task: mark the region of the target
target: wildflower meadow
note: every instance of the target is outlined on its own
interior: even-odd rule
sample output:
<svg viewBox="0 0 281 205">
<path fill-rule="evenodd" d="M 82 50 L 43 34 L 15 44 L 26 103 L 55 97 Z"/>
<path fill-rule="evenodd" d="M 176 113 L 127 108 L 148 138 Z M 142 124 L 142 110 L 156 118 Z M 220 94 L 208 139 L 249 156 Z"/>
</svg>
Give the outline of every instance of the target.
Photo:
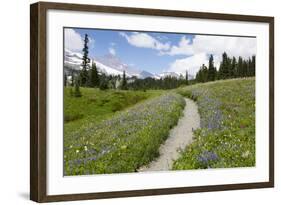
<svg viewBox="0 0 281 205">
<path fill-rule="evenodd" d="M 194 132 L 194 140 L 182 153 L 181 157 L 174 162 L 173 170 L 197 169 L 212 168 L 247 167 L 255 166 L 255 78 L 246 78 L 244 79 L 219 81 L 202 84 L 198 84 L 177 90 L 177 92 L 184 96 L 191 98 L 197 102 L 201 119 L 200 121 L 201 127 Z"/>
</svg>

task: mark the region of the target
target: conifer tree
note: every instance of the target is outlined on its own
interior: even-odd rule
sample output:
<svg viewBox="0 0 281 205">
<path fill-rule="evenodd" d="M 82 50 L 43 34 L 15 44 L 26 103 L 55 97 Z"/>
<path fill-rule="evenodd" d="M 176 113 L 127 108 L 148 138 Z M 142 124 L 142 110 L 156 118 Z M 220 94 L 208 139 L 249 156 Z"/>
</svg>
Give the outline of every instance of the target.
<svg viewBox="0 0 281 205">
<path fill-rule="evenodd" d="M 208 69 L 205 65 L 204 63 L 202 66 L 202 78 L 203 82 L 207 82 L 208 80 Z"/>
<path fill-rule="evenodd" d="M 248 62 L 245 60 L 243 60 L 242 69 L 242 77 L 247 77 L 248 73 Z"/>
<path fill-rule="evenodd" d="M 239 56 L 237 66 L 237 77 L 242 77 L 243 75 L 243 60 L 241 56 Z"/>
<path fill-rule="evenodd" d="M 188 75 L 188 71 L 186 69 L 185 80 L 185 84 L 188 85 L 189 83 Z"/>
<path fill-rule="evenodd" d="M 123 72 L 122 80 L 121 89 L 126 90 L 127 88 L 127 82 L 125 70 Z"/>
<path fill-rule="evenodd" d="M 237 62 L 235 57 L 233 57 L 231 61 L 230 69 L 230 73 L 229 73 L 231 78 L 235 78 L 237 75 L 236 68 L 237 70 Z"/>
<path fill-rule="evenodd" d="M 222 79 L 226 79 L 230 77 L 230 71 L 229 73 L 230 65 L 230 60 L 227 55 L 225 51 L 222 55 L 222 61 L 220 65 L 219 72 L 219 78 Z"/>
<path fill-rule="evenodd" d="M 89 86 L 92 87 L 98 87 L 100 83 L 99 80 L 99 76 L 98 71 L 96 65 L 92 59 L 92 64 L 91 69 L 89 73 L 90 74 L 89 79 L 90 83 L 89 81 Z"/>
<path fill-rule="evenodd" d="M 214 65 L 214 61 L 212 53 L 209 58 L 209 62 L 208 73 L 208 81 L 214 81 L 216 77 L 216 69 Z"/>
<path fill-rule="evenodd" d="M 196 75 L 196 81 L 199 82 L 207 82 L 208 80 L 208 68 L 203 64 L 200 68 L 197 74 Z"/>
<path fill-rule="evenodd" d="M 82 52 L 83 50 L 82 65 L 81 64 L 82 68 L 82 69 L 80 73 L 80 78 L 82 87 L 83 86 L 85 86 L 88 81 L 88 70 L 90 59 L 88 57 L 88 43 L 89 41 L 88 36 L 89 35 L 85 34 L 84 41 L 84 46 Z"/>
<path fill-rule="evenodd" d="M 255 60 L 256 58 L 254 54 L 252 57 L 250 69 L 251 71 L 251 76 L 255 76 Z"/>
<path fill-rule="evenodd" d="M 102 74 L 100 77 L 100 81 L 99 86 L 100 90 L 104 90 L 108 89 L 108 82 L 107 78 L 105 74 Z"/>
</svg>

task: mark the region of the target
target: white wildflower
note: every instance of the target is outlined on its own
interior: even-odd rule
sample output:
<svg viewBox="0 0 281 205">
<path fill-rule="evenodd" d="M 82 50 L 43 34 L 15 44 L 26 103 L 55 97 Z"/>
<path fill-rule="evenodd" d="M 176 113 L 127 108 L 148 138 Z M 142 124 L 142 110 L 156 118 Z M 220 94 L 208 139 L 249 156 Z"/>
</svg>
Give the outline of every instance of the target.
<svg viewBox="0 0 281 205">
<path fill-rule="evenodd" d="M 250 152 L 248 150 L 242 154 L 243 159 L 244 158 L 247 158 L 249 156 Z"/>
</svg>

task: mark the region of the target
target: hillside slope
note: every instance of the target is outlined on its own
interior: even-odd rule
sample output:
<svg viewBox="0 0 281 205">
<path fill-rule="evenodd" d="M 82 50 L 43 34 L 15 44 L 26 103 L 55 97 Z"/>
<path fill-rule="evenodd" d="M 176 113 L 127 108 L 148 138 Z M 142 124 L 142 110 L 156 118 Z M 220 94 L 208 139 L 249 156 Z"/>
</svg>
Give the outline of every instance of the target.
<svg viewBox="0 0 281 205">
<path fill-rule="evenodd" d="M 179 89 L 176 91 L 182 95 L 193 99 L 197 102 L 201 119 L 200 124 L 201 128 L 195 131 L 195 137 L 193 143 L 187 147 L 180 158 L 174 162 L 173 169 L 178 170 L 194 169 L 215 168 L 240 167 L 250 167 L 255 166 L 255 78 L 248 78 L 246 79 L 241 79 L 218 81 L 202 84 L 198 84 Z"/>
</svg>

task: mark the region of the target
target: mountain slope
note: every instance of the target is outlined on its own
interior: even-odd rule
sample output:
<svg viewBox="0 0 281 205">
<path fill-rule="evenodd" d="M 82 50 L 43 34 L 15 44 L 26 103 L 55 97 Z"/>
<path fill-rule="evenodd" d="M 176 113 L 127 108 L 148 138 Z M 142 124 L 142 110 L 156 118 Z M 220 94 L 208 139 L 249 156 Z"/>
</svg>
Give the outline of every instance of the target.
<svg viewBox="0 0 281 205">
<path fill-rule="evenodd" d="M 140 72 L 139 70 L 122 62 L 117 56 L 110 54 L 105 55 L 100 57 L 96 57 L 95 60 L 95 62 L 99 62 L 99 63 L 111 68 L 113 68 L 118 71 L 121 72 L 126 71 L 126 74 L 128 74 L 132 76 L 137 76 Z"/>
<path fill-rule="evenodd" d="M 100 72 L 104 73 L 107 75 L 122 75 L 124 70 L 126 73 L 127 77 L 130 77 L 135 76 L 142 79 L 149 77 L 154 78 L 159 78 L 158 76 L 151 73 L 147 71 L 141 71 L 126 64 L 121 61 L 120 59 L 113 55 L 109 54 L 100 57 L 96 57 L 94 61 L 99 71 Z M 67 70 L 72 69 L 77 70 L 77 71 L 81 69 L 82 59 L 82 54 L 70 51 L 70 50 L 65 49 L 64 58 L 64 65 Z M 90 63 L 91 64 L 92 63 L 92 59 L 91 58 Z"/>
<path fill-rule="evenodd" d="M 174 72 L 165 72 L 158 74 L 154 74 L 150 72 L 143 70 L 138 70 L 138 69 L 124 63 L 117 57 L 114 55 L 108 54 L 100 57 L 96 57 L 94 61 L 99 71 L 99 72 L 103 73 L 107 75 L 122 75 L 124 70 L 126 72 L 126 76 L 129 77 L 135 76 L 141 79 L 150 78 L 158 79 L 167 77 L 168 76 L 179 78 L 181 74 Z M 64 56 L 64 67 L 65 67 L 67 74 L 70 70 L 74 70 L 78 71 L 81 70 L 82 58 L 82 54 L 77 52 L 73 52 L 67 49 L 65 49 Z M 194 77 L 189 75 L 189 79 L 193 79 Z M 91 64 L 92 63 L 92 59 L 91 58 L 90 63 Z"/>
</svg>

